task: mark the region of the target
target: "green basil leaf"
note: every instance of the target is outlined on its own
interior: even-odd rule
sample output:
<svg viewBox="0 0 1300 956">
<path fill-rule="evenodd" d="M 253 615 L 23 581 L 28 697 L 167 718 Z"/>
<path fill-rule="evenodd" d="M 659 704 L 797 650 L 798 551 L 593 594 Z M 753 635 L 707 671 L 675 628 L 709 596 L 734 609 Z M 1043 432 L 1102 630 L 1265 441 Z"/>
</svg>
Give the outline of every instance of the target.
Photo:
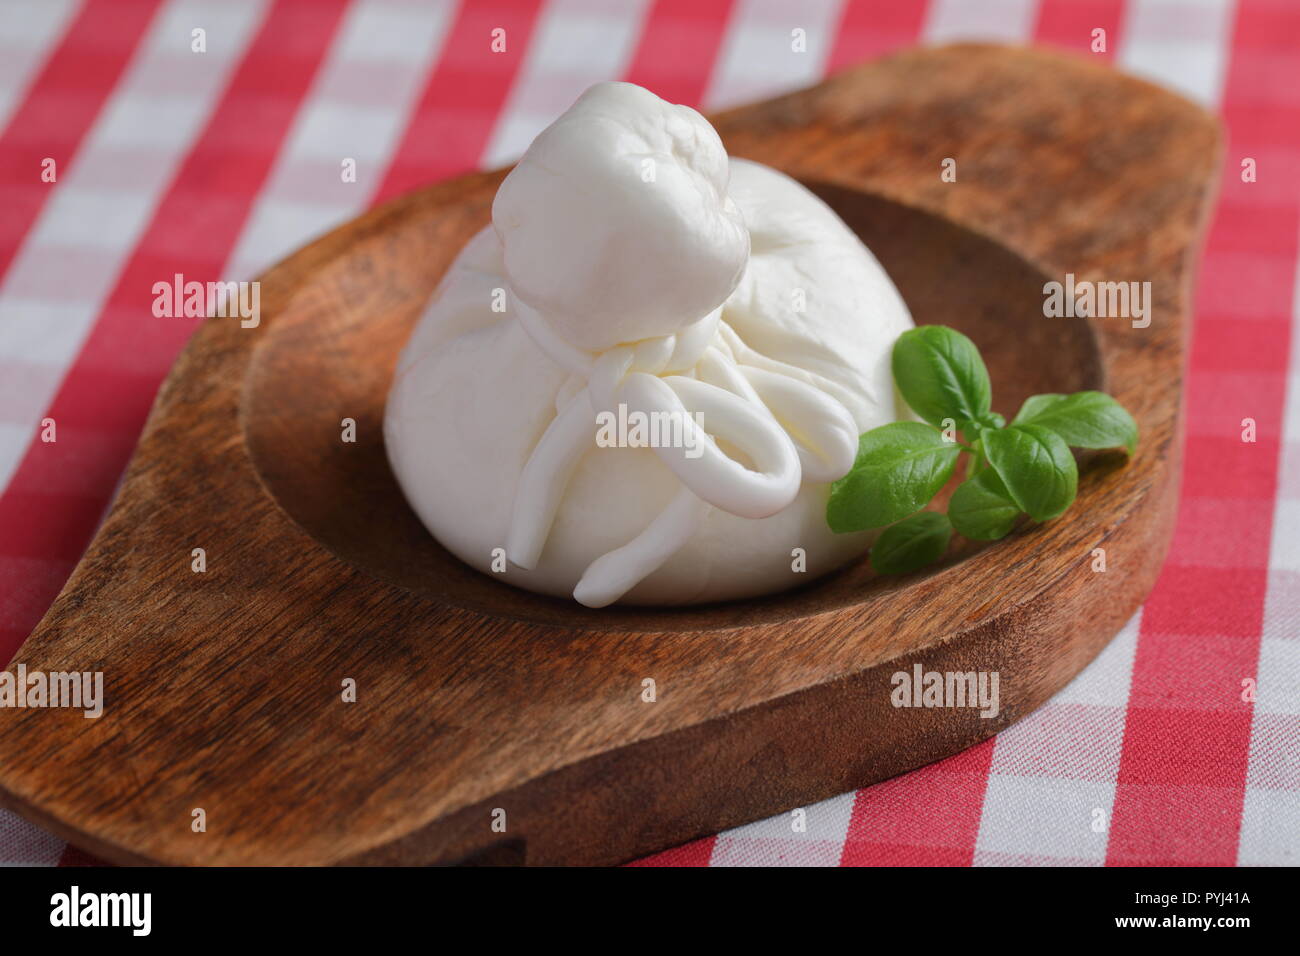
<svg viewBox="0 0 1300 956">
<path fill-rule="evenodd" d="M 1027 398 L 1014 418 L 1012 424 L 1032 423 L 1032 419 L 1036 416 L 1042 414 L 1045 410 L 1067 398 L 1067 395 L 1060 393 L 1046 393 L 1031 396 Z"/>
<path fill-rule="evenodd" d="M 1138 434 L 1137 424 L 1127 410 L 1110 396 L 1099 391 L 1082 391 L 1071 395 L 1049 394 L 1033 396 L 1024 403 L 1012 424 L 1036 424 L 1050 429 L 1064 439 L 1068 446 L 1086 448 L 1102 448 L 1125 447 L 1131 456 L 1136 446 Z"/>
<path fill-rule="evenodd" d="M 944 418 L 954 418 L 959 428 L 971 423 L 985 424 L 990 411 L 991 386 L 987 370 L 977 348 L 969 338 L 948 327 L 931 325 L 914 328 L 902 334 L 893 347 L 891 365 L 896 385 L 909 406 L 928 423 L 941 427 Z"/>
<path fill-rule="evenodd" d="M 949 502 L 948 515 L 954 528 L 965 537 L 975 540 L 997 540 L 1009 533 L 1020 513 L 1020 508 L 1012 501 L 1004 484 L 993 469 L 984 469 L 958 487 Z"/>
<path fill-rule="evenodd" d="M 985 429 L 981 434 L 981 443 L 987 457 L 1005 486 L 1012 500 L 1035 520 L 1046 521 L 1064 512 L 1074 500 L 1077 490 L 1077 465 L 1064 439 L 1048 428 L 1035 424 L 1012 425 L 1003 430 Z"/>
<path fill-rule="evenodd" d="M 839 533 L 855 532 L 889 525 L 922 509 L 943 486 L 951 475 L 961 450 L 957 444 L 945 440 L 937 429 L 917 422 L 895 422 L 864 433 L 860 438 L 857 457 L 851 471 L 833 484 L 827 507 L 827 522 L 832 531 Z"/>
<path fill-rule="evenodd" d="M 947 516 L 941 513 L 923 511 L 887 528 L 883 531 L 871 550 L 870 561 L 876 571 L 883 574 L 905 574 L 918 569 L 940 558 L 947 549 L 952 527 Z"/>
</svg>

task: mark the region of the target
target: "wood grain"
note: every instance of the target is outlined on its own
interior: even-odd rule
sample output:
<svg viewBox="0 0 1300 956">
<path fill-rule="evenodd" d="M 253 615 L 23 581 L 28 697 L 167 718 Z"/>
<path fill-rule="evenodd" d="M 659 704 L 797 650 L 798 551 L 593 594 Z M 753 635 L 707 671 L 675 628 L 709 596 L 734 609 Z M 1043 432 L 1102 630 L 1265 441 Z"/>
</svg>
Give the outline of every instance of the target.
<svg viewBox="0 0 1300 956">
<path fill-rule="evenodd" d="M 614 863 L 883 779 L 967 748 L 1031 712 L 1087 664 L 1132 614 L 1155 580 L 1171 534 L 1180 465 L 1179 415 L 1189 272 L 1218 164 L 1220 133 L 1209 114 L 1170 93 L 1090 64 L 1042 52 L 963 46 L 910 52 L 842 74 L 816 88 L 714 118 L 729 151 L 784 169 L 817 190 L 868 242 L 900 287 L 917 321 L 951 324 L 973 336 L 990 361 L 997 409 L 1009 416 L 1030 393 L 1104 386 L 1134 412 L 1143 433 L 1137 458 L 1098 454 L 1085 460 L 1077 505 L 1063 518 L 982 548 L 960 543 L 940 566 L 902 579 L 875 580 L 863 562 L 794 593 L 758 601 L 685 609 L 587 608 L 518 591 L 459 565 L 426 534 L 403 501 L 384 460 L 380 423 L 395 355 L 436 282 L 464 240 L 485 222 L 499 173 L 474 175 L 404 196 L 314 243 L 262 277 L 262 324 L 252 331 L 220 317 L 203 324 L 164 384 L 116 502 L 92 546 L 12 668 L 104 671 L 108 699 L 101 719 L 59 709 L 0 709 L 0 802 L 111 861 L 192 864 L 446 863 L 451 862 Z M 1069 271 L 1081 279 L 1151 281 L 1155 316 L 1144 330 L 1123 319 L 1045 319 L 1042 284 Z M 931 671 L 998 671 L 1002 710 L 893 708 L 891 675 L 919 663 Z M 339 441 L 343 417 L 357 420 L 357 443 Z M 206 549 L 207 573 L 190 571 L 192 548 Z M 957 160 L 957 183 L 939 178 L 945 157 Z M 343 679 L 357 681 L 358 702 L 341 702 Z M 641 701 L 643 678 L 657 682 L 657 702 Z M 1106 548 L 1108 571 L 1092 571 L 1092 551 Z M 193 809 L 206 811 L 207 832 L 192 832 Z M 507 832 L 492 831 L 493 809 L 506 810 Z"/>
</svg>

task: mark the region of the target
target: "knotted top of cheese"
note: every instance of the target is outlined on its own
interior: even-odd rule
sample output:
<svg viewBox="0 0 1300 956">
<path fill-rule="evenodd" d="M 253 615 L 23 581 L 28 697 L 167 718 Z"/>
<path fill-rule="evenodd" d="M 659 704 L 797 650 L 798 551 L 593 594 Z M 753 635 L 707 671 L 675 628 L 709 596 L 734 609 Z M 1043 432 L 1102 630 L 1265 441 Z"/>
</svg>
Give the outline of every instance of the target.
<svg viewBox="0 0 1300 956">
<path fill-rule="evenodd" d="M 710 124 L 692 108 L 669 104 L 640 86 L 608 81 L 591 87 L 572 107 L 537 137 L 498 190 L 492 209 L 493 225 L 503 245 L 506 276 L 517 299 L 537 312 L 560 338 L 577 349 L 600 352 L 615 346 L 674 333 L 717 309 L 737 287 L 749 256 L 750 237 L 738 207 L 728 196 L 729 164 L 723 145 Z"/>
</svg>

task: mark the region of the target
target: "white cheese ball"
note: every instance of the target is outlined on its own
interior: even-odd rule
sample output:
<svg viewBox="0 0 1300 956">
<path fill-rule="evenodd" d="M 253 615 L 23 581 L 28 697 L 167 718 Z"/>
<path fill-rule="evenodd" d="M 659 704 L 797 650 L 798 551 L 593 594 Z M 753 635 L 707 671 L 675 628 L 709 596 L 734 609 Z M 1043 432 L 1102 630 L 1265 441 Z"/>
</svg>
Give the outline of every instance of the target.
<svg viewBox="0 0 1300 956">
<path fill-rule="evenodd" d="M 493 223 L 504 250 L 504 269 L 512 293 L 541 313 L 553 330 L 573 347 L 595 351 L 673 332 L 714 310 L 737 287 L 749 253 L 749 234 L 736 204 L 728 197 L 728 157 L 716 132 L 700 114 L 688 107 L 669 104 L 640 86 L 609 81 L 593 86 L 560 118 L 537 137 L 498 190 L 493 206 Z"/>
<path fill-rule="evenodd" d="M 465 562 L 489 574 L 493 549 L 505 547 L 518 477 L 555 412 L 556 396 L 568 375 L 540 352 L 511 312 L 492 312 L 493 290 L 507 284 L 508 264 L 498 234 L 489 227 L 474 238 L 452 265 L 401 356 L 384 420 L 390 464 L 415 512 L 440 542 Z M 843 403 L 862 432 L 897 419 L 888 358 L 895 338 L 913 325 L 906 307 L 881 265 L 833 211 L 801 185 L 771 168 L 731 159 L 729 192 L 752 238 L 752 251 L 734 292 L 724 301 L 723 318 L 754 353 L 753 364 L 778 362 Z M 714 509 L 681 549 L 625 596 L 620 604 L 683 604 L 757 596 L 798 586 L 862 554 L 873 540 L 870 534 L 835 535 L 826 527 L 825 507 L 830 485 L 805 482 L 791 505 L 766 519 L 745 519 Z M 597 448 L 594 441 L 574 473 L 536 570 L 514 567 L 493 576 L 523 588 L 569 598 L 588 564 L 639 534 L 667 504 L 681 484 L 649 448 Z M 793 548 L 805 549 L 807 572 L 792 571 Z M 618 320 L 603 312 L 591 321 Z"/>
</svg>

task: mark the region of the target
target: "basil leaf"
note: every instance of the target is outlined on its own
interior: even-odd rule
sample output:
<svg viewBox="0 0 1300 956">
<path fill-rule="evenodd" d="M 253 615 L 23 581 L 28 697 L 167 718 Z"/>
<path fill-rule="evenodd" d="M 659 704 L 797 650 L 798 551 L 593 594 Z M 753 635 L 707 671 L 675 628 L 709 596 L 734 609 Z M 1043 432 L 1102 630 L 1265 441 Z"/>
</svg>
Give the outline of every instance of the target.
<svg viewBox="0 0 1300 956">
<path fill-rule="evenodd" d="M 939 559 L 947 549 L 952 527 L 947 516 L 941 513 L 923 511 L 885 529 L 877 540 L 871 551 L 870 560 L 874 569 L 881 574 L 906 574 Z"/>
<path fill-rule="evenodd" d="M 1034 424 L 1049 428 L 1063 438 L 1070 447 L 1101 448 L 1125 447 L 1130 455 L 1135 451 L 1138 434 L 1137 424 L 1127 410 L 1110 396 L 1099 391 L 1082 391 L 1071 395 L 1051 394 L 1032 396 L 1024 404 L 1012 424 Z"/>
<path fill-rule="evenodd" d="M 941 427 L 944 418 L 953 418 L 960 427 L 970 424 L 987 424 L 991 400 L 991 386 L 987 370 L 974 343 L 967 337 L 949 327 L 932 325 L 914 328 L 902 334 L 894 345 L 891 362 L 894 379 L 907 404 L 928 423 Z"/>
<path fill-rule="evenodd" d="M 838 533 L 855 532 L 889 525 L 922 509 L 943 486 L 951 475 L 961 450 L 956 443 L 945 441 L 938 429 L 917 422 L 895 422 L 866 432 L 860 437 L 858 453 L 853 467 L 846 476 L 833 483 L 827 507 L 827 522 L 832 531 Z"/>
<path fill-rule="evenodd" d="M 982 470 L 959 486 L 953 494 L 949 504 L 948 515 L 954 528 L 965 537 L 974 540 L 997 540 L 1009 533 L 1020 513 L 1020 509 L 1010 498 L 1008 491 L 994 469 Z"/>
<path fill-rule="evenodd" d="M 1003 429 L 985 429 L 981 434 L 981 443 L 989 462 L 1002 480 L 1011 498 L 1020 508 L 1038 521 L 1050 520 L 1065 511 L 1074 500 L 1077 490 L 1077 465 L 1064 439 L 1048 428 L 1035 424 L 1013 425 Z"/>
<path fill-rule="evenodd" d="M 1023 424 L 1032 423 L 1032 419 L 1054 405 L 1066 399 L 1068 396 L 1062 393 L 1045 393 L 1031 396 L 1025 400 L 1011 424 Z"/>
</svg>

